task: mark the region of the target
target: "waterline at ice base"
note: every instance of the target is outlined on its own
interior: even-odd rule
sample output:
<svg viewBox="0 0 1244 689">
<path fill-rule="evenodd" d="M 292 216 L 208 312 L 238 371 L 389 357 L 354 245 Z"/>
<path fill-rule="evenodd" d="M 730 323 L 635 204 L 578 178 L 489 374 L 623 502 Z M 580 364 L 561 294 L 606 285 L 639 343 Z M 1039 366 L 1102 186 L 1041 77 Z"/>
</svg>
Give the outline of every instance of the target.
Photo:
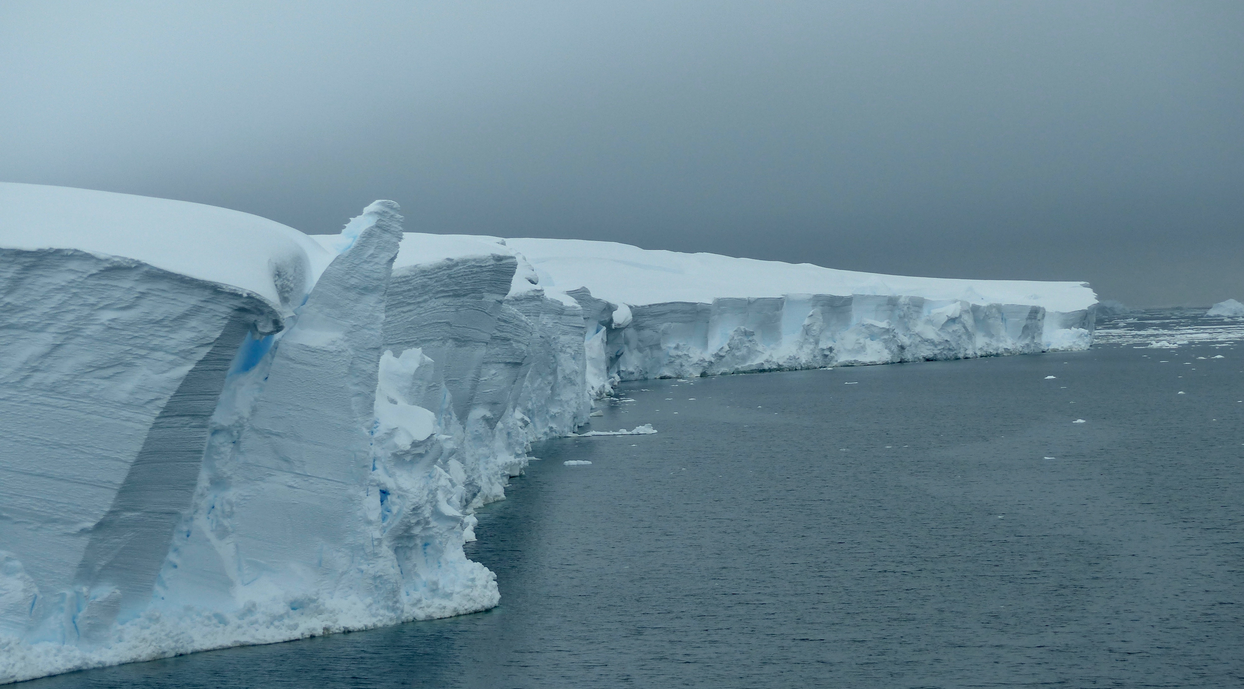
<svg viewBox="0 0 1244 689">
<path fill-rule="evenodd" d="M 378 200 L 335 236 L 314 236 L 247 214 L 197 204 L 57 187 L 0 183 L 0 596 L 0 682 L 243 644 L 267 643 L 485 610 L 500 600 L 495 576 L 462 552 L 473 536 L 474 509 L 503 497 L 507 480 L 523 469 L 531 442 L 581 432 L 596 401 L 620 381 L 1087 349 L 1093 338 L 1095 294 L 1083 283 L 961 280 L 888 276 L 706 254 L 683 254 L 602 242 L 404 233 L 397 204 Z"/>
</svg>

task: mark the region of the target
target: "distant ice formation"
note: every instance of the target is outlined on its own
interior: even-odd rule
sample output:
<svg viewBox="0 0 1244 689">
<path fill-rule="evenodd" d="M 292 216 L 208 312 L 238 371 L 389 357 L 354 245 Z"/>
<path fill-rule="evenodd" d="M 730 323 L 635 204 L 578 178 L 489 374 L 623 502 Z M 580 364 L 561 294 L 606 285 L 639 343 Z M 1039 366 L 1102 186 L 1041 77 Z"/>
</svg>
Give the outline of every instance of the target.
<svg viewBox="0 0 1244 689">
<path fill-rule="evenodd" d="M 1229 299 L 1215 304 L 1206 312 L 1206 316 L 1238 318 L 1244 318 L 1244 304 L 1234 299 Z"/>
<path fill-rule="evenodd" d="M 1098 318 L 1111 318 L 1124 316 L 1135 313 L 1137 311 L 1116 300 L 1102 300 L 1097 304 L 1096 311 Z"/>
<path fill-rule="evenodd" d="M 656 434 L 657 432 L 651 424 L 643 424 L 631 430 L 603 431 L 591 431 L 572 434 L 572 437 L 620 436 L 641 435 L 647 435 Z"/>
<path fill-rule="evenodd" d="M 608 243 L 402 233 L 396 204 L 376 201 L 334 237 L 311 237 L 261 218 L 209 206 L 65 188 L 0 183 L 0 572 L 0 682 L 234 645 L 272 642 L 487 609 L 500 599 L 494 574 L 465 557 L 462 544 L 474 539 L 475 508 L 503 497 L 507 480 L 523 470 L 532 441 L 574 434 L 589 420 L 593 402 L 622 380 L 954 358 L 1086 348 L 1093 334 L 1095 296 L 1080 283 L 944 280 L 885 276 L 702 254 L 677 254 Z M 628 431 L 590 431 L 579 435 L 653 434 L 647 424 Z"/>
</svg>

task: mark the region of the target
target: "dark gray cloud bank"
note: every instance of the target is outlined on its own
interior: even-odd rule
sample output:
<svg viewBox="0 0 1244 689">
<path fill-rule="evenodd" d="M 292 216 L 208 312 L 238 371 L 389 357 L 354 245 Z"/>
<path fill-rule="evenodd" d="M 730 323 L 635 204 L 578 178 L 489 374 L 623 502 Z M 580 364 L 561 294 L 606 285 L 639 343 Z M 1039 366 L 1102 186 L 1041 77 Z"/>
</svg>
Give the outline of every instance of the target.
<svg viewBox="0 0 1244 689">
<path fill-rule="evenodd" d="M 0 2 L 0 178 L 176 198 L 245 210 L 313 233 L 334 231 L 375 197 L 400 201 L 412 230 L 617 240 L 649 247 L 808 262 L 849 269 L 934 276 L 1089 280 L 1101 296 L 1139 305 L 1201 304 L 1244 295 L 1244 2 L 879 2 L 251 3 Z"/>
</svg>

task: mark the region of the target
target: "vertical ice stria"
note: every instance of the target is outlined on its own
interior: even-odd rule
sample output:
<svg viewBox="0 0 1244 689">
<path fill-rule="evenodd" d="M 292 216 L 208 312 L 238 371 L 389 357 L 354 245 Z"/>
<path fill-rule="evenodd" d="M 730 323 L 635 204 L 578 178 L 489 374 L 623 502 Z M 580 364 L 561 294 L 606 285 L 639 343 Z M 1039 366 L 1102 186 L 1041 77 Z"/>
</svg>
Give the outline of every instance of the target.
<svg viewBox="0 0 1244 689">
<path fill-rule="evenodd" d="M 262 643 L 488 609 L 500 600 L 494 574 L 464 556 L 479 506 L 503 498 L 506 482 L 523 470 L 532 441 L 575 433 L 589 418 L 592 402 L 620 380 L 1027 353 L 1089 346 L 1096 298 L 1084 284 L 946 280 L 875 275 L 711 255 L 651 251 L 609 243 L 403 233 L 396 203 L 377 201 L 335 236 L 314 238 L 261 218 L 208 206 L 63 188 L 0 184 L 0 523 L 0 682 L 240 644 Z"/>
</svg>

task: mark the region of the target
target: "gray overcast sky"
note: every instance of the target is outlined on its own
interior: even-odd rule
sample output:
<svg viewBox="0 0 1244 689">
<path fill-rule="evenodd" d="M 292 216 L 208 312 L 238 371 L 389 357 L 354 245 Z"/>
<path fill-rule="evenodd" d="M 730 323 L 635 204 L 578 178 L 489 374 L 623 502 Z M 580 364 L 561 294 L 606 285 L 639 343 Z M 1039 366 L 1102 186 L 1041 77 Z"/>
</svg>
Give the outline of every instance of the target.
<svg viewBox="0 0 1244 689">
<path fill-rule="evenodd" d="M 372 199 L 391 197 L 402 205 L 409 230 L 616 240 L 651 248 L 715 252 L 880 272 L 958 277 L 1088 280 L 1102 296 L 1135 305 L 1205 304 L 1244 294 L 1244 2 L 866 2 L 264 3 L 77 3 L 0 1 L 0 179 L 92 188 L 203 202 L 255 213 L 312 233 L 336 231 Z"/>
</svg>

